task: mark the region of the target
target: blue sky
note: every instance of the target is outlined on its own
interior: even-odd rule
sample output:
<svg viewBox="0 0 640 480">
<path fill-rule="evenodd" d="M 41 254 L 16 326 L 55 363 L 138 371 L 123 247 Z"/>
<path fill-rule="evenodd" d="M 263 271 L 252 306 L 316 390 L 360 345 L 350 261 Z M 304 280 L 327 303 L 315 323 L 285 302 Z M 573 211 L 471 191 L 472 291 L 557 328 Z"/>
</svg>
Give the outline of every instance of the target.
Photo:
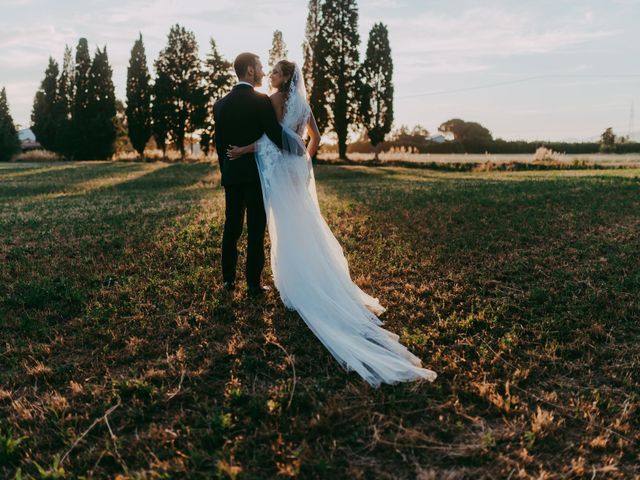
<svg viewBox="0 0 640 480">
<path fill-rule="evenodd" d="M 486 0 L 482 2 L 467 0 L 434 1 L 428 0 L 359 0 L 362 53 L 369 31 L 374 22 L 383 21 L 389 28 L 395 66 L 396 124 L 422 125 L 434 133 L 440 123 L 454 116 L 486 125 L 495 136 L 510 139 L 595 139 L 609 125 L 618 133 L 626 134 L 629 128 L 630 106 L 634 101 L 636 113 L 635 130 L 640 128 L 640 0 Z M 282 30 L 292 60 L 300 61 L 308 0 L 127 0 L 0 0 L 0 86 L 6 86 L 14 121 L 28 126 L 33 97 L 43 76 L 49 55 L 61 61 L 65 43 L 74 47 L 81 36 L 87 37 L 92 48 L 106 44 L 113 68 L 118 98 L 124 98 L 127 65 L 131 47 L 139 32 L 143 34 L 150 66 L 164 44 L 171 25 L 177 22 L 195 32 L 203 57 L 213 36 L 224 55 L 231 59 L 240 51 L 251 50 L 266 58 L 274 28 Z"/>
</svg>

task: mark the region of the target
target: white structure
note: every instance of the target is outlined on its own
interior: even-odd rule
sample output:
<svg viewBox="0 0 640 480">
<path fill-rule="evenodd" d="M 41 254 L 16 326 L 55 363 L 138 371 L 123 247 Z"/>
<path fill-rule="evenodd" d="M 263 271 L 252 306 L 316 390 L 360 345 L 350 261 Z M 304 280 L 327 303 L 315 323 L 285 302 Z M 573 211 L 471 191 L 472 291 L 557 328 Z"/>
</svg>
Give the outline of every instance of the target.
<svg viewBox="0 0 640 480">
<path fill-rule="evenodd" d="M 440 144 L 445 143 L 447 139 L 443 135 L 439 134 L 437 135 L 433 135 L 428 138 L 429 141 L 432 142 Z"/>
<path fill-rule="evenodd" d="M 20 142 L 22 151 L 39 149 L 43 147 L 38 143 L 34 134 L 31 129 L 23 129 L 18 132 Z"/>
</svg>

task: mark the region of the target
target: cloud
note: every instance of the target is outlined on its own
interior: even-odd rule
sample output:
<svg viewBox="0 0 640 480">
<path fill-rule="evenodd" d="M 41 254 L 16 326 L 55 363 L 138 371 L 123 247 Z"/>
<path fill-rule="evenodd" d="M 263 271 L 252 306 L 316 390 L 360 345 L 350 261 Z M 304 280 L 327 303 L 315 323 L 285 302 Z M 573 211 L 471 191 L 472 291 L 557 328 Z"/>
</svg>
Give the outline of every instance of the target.
<svg viewBox="0 0 640 480">
<path fill-rule="evenodd" d="M 463 73 L 484 71 L 491 68 L 491 64 L 470 60 L 459 60 L 440 55 L 431 55 L 421 58 L 412 53 L 403 53 L 394 56 L 394 63 L 403 73 L 403 81 L 411 81 L 414 76 L 418 76 L 427 73 L 443 74 L 450 73 Z M 407 76 L 408 72 L 413 72 L 413 75 Z"/>
<path fill-rule="evenodd" d="M 72 28 L 64 27 L 57 27 L 53 25 L 27 25 L 29 26 L 5 27 L 0 30 L 0 50 L 6 50 L 18 48 L 45 50 L 50 49 L 52 44 L 68 42 L 76 34 Z"/>
<path fill-rule="evenodd" d="M 472 8 L 459 12 L 419 11 L 409 17 L 392 16 L 384 20 L 389 27 L 391 43 L 399 86 L 414 84 L 427 75 L 450 75 L 493 70 L 509 58 L 531 55 L 540 55 L 565 51 L 584 43 L 615 35 L 615 31 L 595 28 L 591 21 L 581 18 L 542 20 L 534 14 L 489 6 L 481 8 Z M 365 22 L 373 22 L 373 18 L 366 18 Z"/>
<path fill-rule="evenodd" d="M 556 51 L 571 46 L 616 34 L 617 31 L 588 28 L 580 22 L 553 27 L 525 14 L 517 14 L 498 9 L 484 8 L 472 8 L 457 16 L 428 13 L 424 13 L 414 16 L 410 19 L 395 19 L 387 21 L 394 29 L 394 39 L 401 53 L 421 53 L 426 54 L 441 53 L 463 57 L 479 56 L 496 57 L 545 53 Z"/>
</svg>

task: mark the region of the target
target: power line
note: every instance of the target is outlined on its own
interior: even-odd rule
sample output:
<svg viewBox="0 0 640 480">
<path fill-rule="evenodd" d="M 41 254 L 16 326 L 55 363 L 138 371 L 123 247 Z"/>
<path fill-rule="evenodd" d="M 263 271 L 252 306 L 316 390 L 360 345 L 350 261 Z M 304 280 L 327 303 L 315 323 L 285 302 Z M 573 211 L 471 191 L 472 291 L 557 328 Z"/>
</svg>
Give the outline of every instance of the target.
<svg viewBox="0 0 640 480">
<path fill-rule="evenodd" d="M 557 75 L 546 75 L 534 76 L 513 80 L 460 88 L 456 89 L 435 91 L 401 96 L 396 97 L 396 99 L 405 99 L 439 95 L 469 91 L 484 89 L 527 82 L 535 80 L 554 78 L 630 78 L 640 78 L 640 74 L 626 74 L 614 75 L 608 74 L 596 75 L 577 75 L 559 74 Z"/>
</svg>

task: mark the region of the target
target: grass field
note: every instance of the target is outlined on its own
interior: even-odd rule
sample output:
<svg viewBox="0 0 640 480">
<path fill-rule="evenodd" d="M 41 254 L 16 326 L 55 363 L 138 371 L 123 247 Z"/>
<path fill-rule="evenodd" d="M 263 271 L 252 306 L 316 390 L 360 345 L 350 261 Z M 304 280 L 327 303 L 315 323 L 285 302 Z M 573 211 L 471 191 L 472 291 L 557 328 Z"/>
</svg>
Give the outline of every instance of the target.
<svg viewBox="0 0 640 480">
<path fill-rule="evenodd" d="M 383 163 L 396 163 L 429 164 L 433 166 L 461 165 L 462 166 L 472 164 L 481 169 L 490 166 L 501 168 L 508 164 L 536 165 L 536 161 L 533 154 L 433 154 L 391 153 L 381 153 L 379 160 Z M 542 162 L 558 167 L 587 166 L 603 168 L 619 167 L 630 168 L 640 168 L 640 154 L 636 153 L 628 154 L 565 154 L 553 153 L 553 162 Z M 353 161 L 369 161 L 373 158 L 373 154 L 351 153 L 348 157 Z M 338 160 L 338 153 L 322 153 L 320 158 L 329 162 Z"/>
<path fill-rule="evenodd" d="M 320 165 L 316 169 L 322 210 L 348 255 L 354 280 L 388 307 L 384 323 L 440 377 L 434 382 L 371 388 L 354 374 L 344 373 L 296 314 L 286 311 L 274 291 L 257 304 L 238 291 L 231 299 L 221 292 L 219 263 L 224 203 L 217 169 L 210 164 L 96 163 L 2 165 L 0 179 L 0 477 L 43 478 L 273 478 L 277 477 L 375 479 L 500 478 L 633 478 L 640 475 L 640 169 L 521 172 L 451 172 L 415 169 Z"/>
</svg>

